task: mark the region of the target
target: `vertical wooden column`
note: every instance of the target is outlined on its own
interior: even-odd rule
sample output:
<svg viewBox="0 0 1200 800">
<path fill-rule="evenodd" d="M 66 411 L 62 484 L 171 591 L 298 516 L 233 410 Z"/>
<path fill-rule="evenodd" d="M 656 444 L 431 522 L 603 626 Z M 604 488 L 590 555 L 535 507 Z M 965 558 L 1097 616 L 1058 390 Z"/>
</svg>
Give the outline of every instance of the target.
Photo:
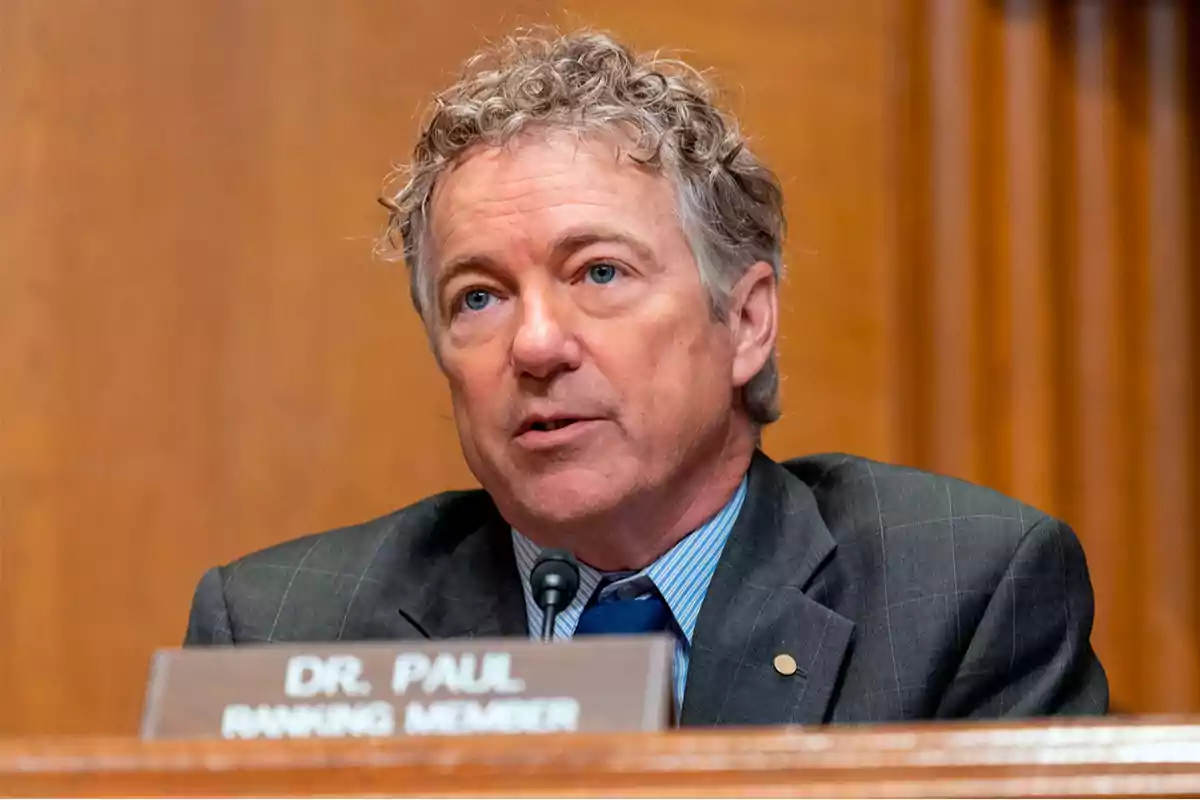
<svg viewBox="0 0 1200 800">
<path fill-rule="evenodd" d="M 1056 505 L 1057 429 L 1054 417 L 1054 397 L 1057 386 L 1054 283 L 1051 270 L 1050 223 L 1051 190 L 1050 127 L 1051 93 L 1050 89 L 1051 43 L 1046 0 L 1016 0 L 992 15 L 1002 37 L 1001 95 L 995 99 L 1003 108 L 999 125 L 1002 138 L 999 152 L 989 158 L 999 197 L 995 219 L 995 272 L 1003 289 L 996 292 L 997 300 L 1004 299 L 1007 313 L 993 317 L 999 357 L 993 361 L 1007 377 L 1003 382 L 998 425 L 1008 438 L 995 449 L 1000 462 L 995 477 L 1006 490 L 1039 506 Z"/>
<path fill-rule="evenodd" d="M 1145 116 L 1147 228 L 1140 255 L 1145 260 L 1144 328 L 1137 357 L 1145 372 L 1145 405 L 1141 427 L 1140 482 L 1146 508 L 1141 520 L 1147 567 L 1139 605 L 1146 609 L 1144 625 L 1148 639 L 1156 645 L 1148 653 L 1154 679 L 1145 686 L 1145 704 L 1153 710 L 1200 707 L 1200 531 L 1197 526 L 1198 460 L 1195 357 L 1200 341 L 1195 337 L 1199 262 L 1188 238 L 1200 225 L 1194 174 L 1198 131 L 1195 105 L 1188 106 L 1187 14 L 1180 3 L 1156 2 L 1148 4 L 1145 32 L 1147 111 Z"/>
<path fill-rule="evenodd" d="M 1062 108 L 1070 149 L 1064 154 L 1063 179 L 1068 189 L 1063 216 L 1066 238 L 1063 263 L 1066 293 L 1063 304 L 1071 309 L 1063 335 L 1068 347 L 1067 361 L 1074 379 L 1069 381 L 1061 423 L 1071 431 L 1062 477 L 1066 489 L 1065 512 L 1086 538 L 1093 579 L 1102 590 L 1097 599 L 1097 612 L 1103 622 L 1094 638 L 1099 649 L 1109 657 L 1113 679 L 1118 686 L 1138 683 L 1137 660 L 1122 655 L 1136 631 L 1130 616 L 1138 612 L 1131 604 L 1139 551 L 1134 542 L 1136 487 L 1132 485 L 1133 374 L 1126 347 L 1131 328 L 1129 293 L 1132 288 L 1130 265 L 1121 263 L 1123 234 L 1131 230 L 1128 222 L 1138 207 L 1122 194 L 1118 175 L 1122 119 L 1118 95 L 1117 11 L 1114 1 L 1076 3 L 1061 45 L 1073 44 L 1069 73 L 1074 91 Z"/>
<path fill-rule="evenodd" d="M 928 80 L 931 123 L 928 129 L 930 230 L 929 237 L 930 350 L 935 366 L 931 373 L 930 413 L 938 422 L 930 428 L 930 462 L 939 470 L 982 481 L 982 443 L 977 422 L 980 401 L 978 380 L 981 358 L 979 317 L 984 276 L 974 267 L 978 262 L 978 173 L 973 167 L 978 121 L 974 93 L 976 34 L 975 6 L 958 0 L 933 0 L 928 21 Z"/>
</svg>

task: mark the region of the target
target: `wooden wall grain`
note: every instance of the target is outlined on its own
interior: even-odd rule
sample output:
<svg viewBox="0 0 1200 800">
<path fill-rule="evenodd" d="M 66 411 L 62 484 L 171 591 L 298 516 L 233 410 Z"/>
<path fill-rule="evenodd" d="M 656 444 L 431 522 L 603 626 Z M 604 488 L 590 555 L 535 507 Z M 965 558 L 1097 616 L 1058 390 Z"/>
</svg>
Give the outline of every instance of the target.
<svg viewBox="0 0 1200 800">
<path fill-rule="evenodd" d="M 782 347 L 786 416 L 766 437 L 775 456 L 833 449 L 914 463 L 992 483 L 1069 518 L 1086 541 L 1102 612 L 1096 636 L 1123 709 L 1200 711 L 1200 555 L 1196 538 L 1197 206 L 1195 15 L 1182 1 L 1132 4 L 927 0 L 550 3 L 303 1 L 284 4 L 215 0 L 10 0 L 0 5 L 0 701 L 0 733 L 133 732 L 150 651 L 179 641 L 192 588 L 203 568 L 272 542 L 377 515 L 439 489 L 468 485 L 444 390 L 409 304 L 402 270 L 369 259 L 381 215 L 373 200 L 391 162 L 405 159 L 421 104 L 483 40 L 524 21 L 608 26 L 641 47 L 668 47 L 720 73 L 735 108 L 785 182 L 791 224 Z"/>
</svg>

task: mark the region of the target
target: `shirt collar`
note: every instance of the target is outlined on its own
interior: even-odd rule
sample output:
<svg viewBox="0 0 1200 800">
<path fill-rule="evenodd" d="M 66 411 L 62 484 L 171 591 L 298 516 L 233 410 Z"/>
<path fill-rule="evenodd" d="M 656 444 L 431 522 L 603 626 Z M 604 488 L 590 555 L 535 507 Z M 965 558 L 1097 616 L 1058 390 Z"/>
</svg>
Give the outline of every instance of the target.
<svg viewBox="0 0 1200 800">
<path fill-rule="evenodd" d="M 747 490 L 747 477 L 743 478 L 736 491 L 724 507 L 706 523 L 679 541 L 676 545 L 645 568 L 626 579 L 649 578 L 667 605 L 690 646 L 701 605 L 726 543 L 744 502 Z M 512 534 L 514 553 L 526 598 L 528 616 L 531 621 L 541 619 L 541 613 L 532 599 L 529 574 L 542 549 L 514 528 Z M 561 634 L 563 625 L 569 626 L 565 636 L 571 635 L 580 613 L 606 574 L 580 563 L 580 588 L 576 597 L 560 617 L 560 623 L 555 626 Z"/>
</svg>

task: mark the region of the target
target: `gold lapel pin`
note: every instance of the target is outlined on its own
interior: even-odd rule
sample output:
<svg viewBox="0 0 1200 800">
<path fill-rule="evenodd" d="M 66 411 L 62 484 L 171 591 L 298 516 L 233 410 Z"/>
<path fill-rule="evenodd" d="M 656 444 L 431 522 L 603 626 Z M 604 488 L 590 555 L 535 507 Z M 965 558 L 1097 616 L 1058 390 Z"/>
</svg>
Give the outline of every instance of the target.
<svg viewBox="0 0 1200 800">
<path fill-rule="evenodd" d="M 775 669 L 780 675 L 789 676 L 796 674 L 798 668 L 796 660 L 790 655 L 785 653 L 780 653 L 774 657 L 773 664 Z"/>
</svg>

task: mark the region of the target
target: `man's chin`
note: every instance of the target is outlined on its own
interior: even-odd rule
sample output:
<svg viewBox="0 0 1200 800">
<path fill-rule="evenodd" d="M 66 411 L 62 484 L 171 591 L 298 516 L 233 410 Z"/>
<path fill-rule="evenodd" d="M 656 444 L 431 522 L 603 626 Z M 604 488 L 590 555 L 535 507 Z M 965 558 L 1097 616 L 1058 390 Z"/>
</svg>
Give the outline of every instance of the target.
<svg viewBox="0 0 1200 800">
<path fill-rule="evenodd" d="M 547 475 L 530 480 L 512 492 L 514 516 L 539 527 L 559 527 L 573 524 L 584 525 L 601 520 L 619 508 L 628 492 L 608 479 L 586 471 L 572 471 L 568 474 Z"/>
</svg>

